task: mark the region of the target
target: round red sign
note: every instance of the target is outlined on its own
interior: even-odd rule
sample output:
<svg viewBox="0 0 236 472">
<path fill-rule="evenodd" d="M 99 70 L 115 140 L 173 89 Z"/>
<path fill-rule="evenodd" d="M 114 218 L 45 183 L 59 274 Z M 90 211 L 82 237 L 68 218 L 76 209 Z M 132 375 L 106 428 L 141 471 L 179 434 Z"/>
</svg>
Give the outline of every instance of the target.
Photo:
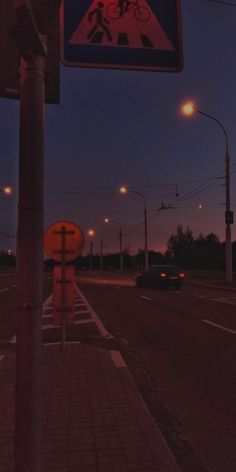
<svg viewBox="0 0 236 472">
<path fill-rule="evenodd" d="M 62 260 L 66 261 L 71 261 L 75 259 L 80 255 L 83 249 L 85 241 L 84 236 L 82 230 L 78 226 L 71 222 L 65 221 L 61 221 L 55 223 L 48 227 L 44 235 L 44 249 L 47 255 L 51 258 L 57 261 L 62 262 Z"/>
</svg>

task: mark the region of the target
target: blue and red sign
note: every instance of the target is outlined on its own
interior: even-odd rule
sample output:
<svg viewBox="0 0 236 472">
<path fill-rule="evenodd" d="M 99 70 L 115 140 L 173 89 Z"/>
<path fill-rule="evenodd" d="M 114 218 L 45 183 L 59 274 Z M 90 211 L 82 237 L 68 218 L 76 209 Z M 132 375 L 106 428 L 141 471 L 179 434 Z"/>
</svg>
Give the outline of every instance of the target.
<svg viewBox="0 0 236 472">
<path fill-rule="evenodd" d="M 179 71 L 183 68 L 180 14 L 180 0 L 64 0 L 62 5 L 61 14 L 62 48 L 62 63 L 69 66 L 109 68 L 160 71 Z"/>
</svg>

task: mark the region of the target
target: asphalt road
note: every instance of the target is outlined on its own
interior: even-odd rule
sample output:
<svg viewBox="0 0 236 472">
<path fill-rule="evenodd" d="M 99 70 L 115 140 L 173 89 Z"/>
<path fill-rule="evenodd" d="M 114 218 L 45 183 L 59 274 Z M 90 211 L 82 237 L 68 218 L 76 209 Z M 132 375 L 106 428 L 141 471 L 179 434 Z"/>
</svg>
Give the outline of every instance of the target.
<svg viewBox="0 0 236 472">
<path fill-rule="evenodd" d="M 236 293 L 224 290 L 185 286 L 181 292 L 172 290 L 139 289 L 135 287 L 132 279 L 124 276 L 96 273 L 81 273 L 77 279 L 78 288 L 86 298 L 84 302 L 86 306 L 85 318 L 91 316 L 90 324 L 78 324 L 73 338 L 82 334 L 88 342 L 100 342 L 104 337 L 104 347 L 111 348 L 111 338 L 107 339 L 107 332 L 113 336 L 113 342 L 118 344 L 139 387 L 179 463 L 183 472 L 234 472 L 236 468 L 236 383 L 235 369 L 236 349 Z M 1 275 L 0 280 L 0 340 L 2 348 L 15 334 L 16 300 L 16 283 L 14 275 Z M 50 293 L 53 281 L 45 275 L 45 300 Z"/>
<path fill-rule="evenodd" d="M 127 353 L 128 363 L 144 394 L 159 419 L 164 415 L 163 428 L 172 429 L 171 435 L 167 430 L 167 439 L 174 449 L 177 456 L 185 455 L 181 463 L 182 469 L 190 472 L 204 470 L 218 472 L 232 472 L 236 470 L 236 378 L 235 371 L 236 349 L 236 293 L 223 290 L 189 286 L 185 286 L 181 292 L 172 290 L 139 289 L 134 286 L 133 281 L 118 276 L 110 278 L 107 274 L 92 276 L 84 274 L 79 276 L 78 281 L 79 286 L 110 333 L 119 339 L 123 351 Z M 146 377 L 150 382 L 140 379 L 140 370 L 146 373 Z"/>
</svg>

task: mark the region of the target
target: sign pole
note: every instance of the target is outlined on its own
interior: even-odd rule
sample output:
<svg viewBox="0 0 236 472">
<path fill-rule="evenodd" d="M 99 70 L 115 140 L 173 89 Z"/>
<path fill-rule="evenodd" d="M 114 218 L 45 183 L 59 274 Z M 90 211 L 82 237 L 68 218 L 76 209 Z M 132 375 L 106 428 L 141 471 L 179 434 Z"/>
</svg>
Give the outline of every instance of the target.
<svg viewBox="0 0 236 472">
<path fill-rule="evenodd" d="M 17 305 L 18 309 L 17 320 L 16 369 L 16 414 L 15 441 L 15 472 L 41 472 L 41 396 L 42 374 L 41 332 L 43 293 L 43 153 L 45 82 L 44 71 L 45 57 L 33 54 L 21 59 L 20 70 L 20 145 L 19 168 L 19 197 L 17 243 Z"/>
<path fill-rule="evenodd" d="M 65 226 L 62 226 L 61 231 L 61 284 L 61 294 L 62 326 L 62 348 L 63 352 L 65 350 L 66 330 L 66 230 Z"/>
</svg>

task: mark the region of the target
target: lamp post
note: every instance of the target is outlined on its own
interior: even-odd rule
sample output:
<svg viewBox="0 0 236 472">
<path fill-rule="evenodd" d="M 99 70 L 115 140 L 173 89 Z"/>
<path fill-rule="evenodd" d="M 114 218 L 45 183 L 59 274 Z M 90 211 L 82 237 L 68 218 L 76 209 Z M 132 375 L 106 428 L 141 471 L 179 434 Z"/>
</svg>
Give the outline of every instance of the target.
<svg viewBox="0 0 236 472">
<path fill-rule="evenodd" d="M 119 232 L 120 250 L 120 270 L 122 273 L 123 269 L 123 239 L 123 235 L 120 223 L 114 220 L 111 220 L 107 218 L 105 218 L 104 221 L 106 223 L 112 223 L 118 226 L 119 228 Z"/>
<path fill-rule="evenodd" d="M 92 271 L 93 267 L 93 239 L 91 239 L 90 243 L 90 247 L 89 262 L 90 271 Z M 88 231 L 88 235 L 92 238 L 95 235 L 95 231 L 93 229 L 89 229 Z"/>
<path fill-rule="evenodd" d="M 148 262 L 148 238 L 147 219 L 147 204 L 145 196 L 141 193 L 135 190 L 123 186 L 119 188 L 120 192 L 120 193 L 125 194 L 129 192 L 139 195 L 142 199 L 144 203 L 144 232 L 145 238 L 144 243 L 145 263 L 145 268 L 147 271 L 149 263 Z"/>
<path fill-rule="evenodd" d="M 195 103 L 189 102 L 182 105 L 182 113 L 190 117 L 193 113 L 197 113 L 206 117 L 216 122 L 223 132 L 225 140 L 225 153 L 224 157 L 225 169 L 225 179 L 226 197 L 225 206 L 226 210 L 225 213 L 226 235 L 226 278 L 227 282 L 232 282 L 232 255 L 231 232 L 231 225 L 233 222 L 233 213 L 230 209 L 230 161 L 228 145 L 228 138 L 226 130 L 220 121 L 210 114 L 202 111 L 195 107 Z"/>
</svg>

